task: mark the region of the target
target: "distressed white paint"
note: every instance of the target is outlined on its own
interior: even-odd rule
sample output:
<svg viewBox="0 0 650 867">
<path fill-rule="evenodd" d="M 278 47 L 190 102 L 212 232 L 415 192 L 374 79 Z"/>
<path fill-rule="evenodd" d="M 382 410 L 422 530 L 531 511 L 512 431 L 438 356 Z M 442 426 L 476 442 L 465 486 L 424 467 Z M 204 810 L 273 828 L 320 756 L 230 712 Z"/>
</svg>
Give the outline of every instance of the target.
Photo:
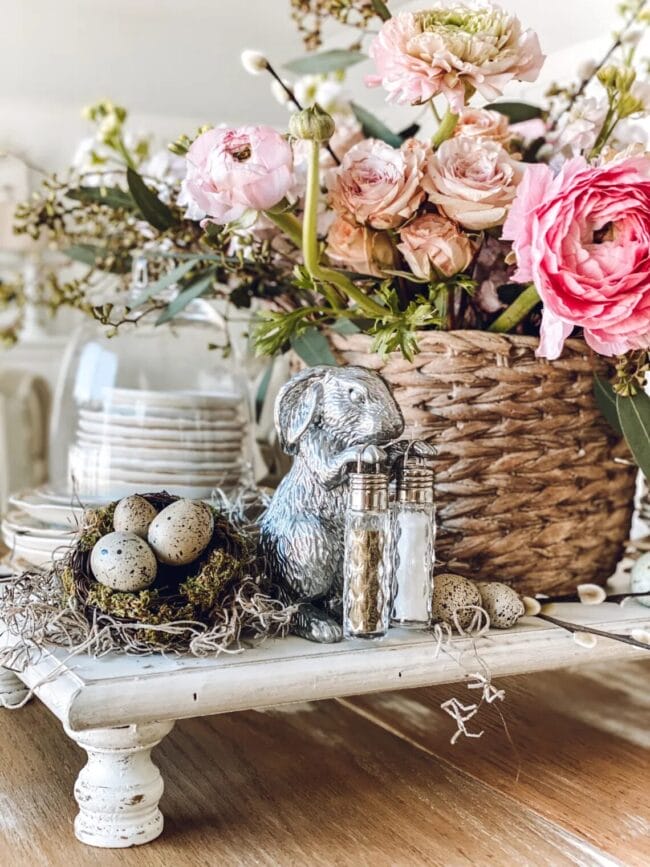
<svg viewBox="0 0 650 867">
<path fill-rule="evenodd" d="M 164 821 L 158 806 L 164 787 L 160 772 L 151 759 L 151 751 L 173 727 L 173 722 L 153 722 L 147 724 L 95 730 L 80 733 L 66 732 L 88 753 L 88 762 L 79 775 L 73 791 L 80 810 L 75 820 L 75 834 L 80 841 L 92 846 L 106 848 L 122 848 L 149 843 L 162 833 Z"/>
<path fill-rule="evenodd" d="M 471 640 L 458 638 L 444 652 L 436 653 L 436 641 L 427 633 L 393 628 L 385 639 L 370 642 L 357 640 L 324 647 L 295 638 L 268 641 L 243 653 L 212 659 L 152 655 L 138 657 L 114 654 L 97 659 L 85 655 L 65 661 L 69 652 L 53 649 L 19 675 L 65 725 L 67 733 L 88 751 L 89 763 L 81 773 L 75 792 L 81 809 L 75 828 L 79 839 L 94 846 L 114 847 L 136 845 L 155 838 L 163 827 L 157 804 L 163 789 L 159 774 L 150 758 L 151 748 L 172 728 L 173 720 L 247 709 L 261 709 L 287 703 L 459 681 L 479 667 Z M 579 663 L 638 657 L 648 652 L 602 638 L 592 650 L 579 647 L 567 632 L 532 618 L 524 618 L 514 630 L 494 631 L 476 641 L 478 656 L 495 677 L 557 668 Z M 650 625 L 650 610 L 633 602 L 626 606 L 565 604 L 558 606 L 558 618 L 624 634 Z"/>
<path fill-rule="evenodd" d="M 19 679 L 15 673 L 4 668 L 0 667 L 0 707 L 6 708 L 20 704 L 26 696 L 28 691 L 23 682 Z"/>
</svg>

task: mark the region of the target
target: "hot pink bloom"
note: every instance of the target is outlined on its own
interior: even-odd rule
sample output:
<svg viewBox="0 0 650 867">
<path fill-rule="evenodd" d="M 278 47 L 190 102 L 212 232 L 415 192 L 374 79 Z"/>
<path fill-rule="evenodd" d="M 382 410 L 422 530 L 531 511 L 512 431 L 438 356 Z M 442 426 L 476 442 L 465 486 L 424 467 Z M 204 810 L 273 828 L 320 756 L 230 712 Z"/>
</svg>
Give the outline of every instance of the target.
<svg viewBox="0 0 650 867">
<path fill-rule="evenodd" d="M 338 213 L 351 215 L 358 223 L 367 224 L 378 229 L 395 228 L 403 223 L 414 214 L 424 197 L 420 184 L 427 148 L 413 138 L 397 149 L 377 139 L 367 139 L 352 147 L 343 157 L 340 167 L 328 177 L 331 205 Z"/>
<path fill-rule="evenodd" d="M 564 342 L 575 326 L 582 327 L 588 344 L 602 355 L 614 355 L 650 346 L 650 155 L 628 156 L 593 168 L 581 156 L 566 162 L 556 177 L 546 165 L 528 166 L 504 227 L 503 237 L 512 241 L 518 264 L 515 279 L 521 282 L 533 281 L 544 303 L 539 355 L 553 359 L 559 357 Z"/>
<path fill-rule="evenodd" d="M 459 112 L 465 104 L 468 90 L 477 90 L 485 99 L 492 100 L 501 95 L 505 86 L 513 79 L 533 81 L 537 78 L 544 59 L 535 33 L 530 30 L 524 31 L 516 17 L 489 3 L 458 0 L 444 0 L 429 10 L 416 13 L 402 12 L 386 21 L 371 45 L 369 52 L 377 67 L 377 74 L 366 77 L 368 86 L 382 85 L 388 93 L 388 100 L 400 103 L 421 104 L 440 94 L 445 94 L 454 112 Z"/>
<path fill-rule="evenodd" d="M 237 220 L 248 210 L 266 210 L 274 206 L 289 194 L 294 181 L 292 151 L 290 145 L 278 132 L 267 126 L 246 126 L 237 128 L 216 128 L 203 133 L 194 141 L 187 155 L 187 175 L 183 185 L 184 201 L 189 204 L 194 219 L 198 208 L 207 217 L 207 221 L 222 224 Z"/>
<path fill-rule="evenodd" d="M 463 233 L 455 223 L 438 214 L 429 213 L 421 216 L 406 224 L 400 231 L 400 243 L 398 247 L 415 276 L 426 279 L 440 275 L 450 277 L 467 269 L 472 261 L 475 251 L 471 241 L 467 234 Z"/>
</svg>

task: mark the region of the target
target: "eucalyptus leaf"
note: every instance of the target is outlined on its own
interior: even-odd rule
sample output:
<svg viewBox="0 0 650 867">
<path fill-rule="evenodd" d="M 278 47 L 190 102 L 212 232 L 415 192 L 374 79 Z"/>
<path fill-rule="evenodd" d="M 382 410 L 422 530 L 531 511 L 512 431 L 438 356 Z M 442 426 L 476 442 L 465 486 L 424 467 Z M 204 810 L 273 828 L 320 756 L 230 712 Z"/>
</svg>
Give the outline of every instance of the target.
<svg viewBox="0 0 650 867">
<path fill-rule="evenodd" d="M 315 366 L 323 364 L 332 365 L 339 365 L 332 353 L 327 340 L 323 333 L 314 327 L 310 327 L 298 335 L 292 337 L 290 341 L 293 349 L 308 366 Z"/>
<path fill-rule="evenodd" d="M 132 197 L 145 220 L 160 231 L 164 231 L 174 225 L 176 221 L 171 210 L 146 184 L 142 177 L 132 169 L 127 168 L 127 182 Z"/>
<path fill-rule="evenodd" d="M 192 260 L 187 260 L 174 268 L 152 284 L 147 287 L 139 297 L 135 299 L 134 306 L 139 306 L 152 297 L 176 283 L 191 270 L 196 266 L 196 262 Z"/>
<path fill-rule="evenodd" d="M 359 333 L 362 329 L 352 321 L 348 319 L 340 319 L 332 326 L 332 330 L 342 335 L 350 335 Z"/>
<path fill-rule="evenodd" d="M 611 384 L 594 375 L 594 394 L 596 402 L 603 415 L 613 429 L 620 435 L 623 433 L 621 427 L 618 416 L 616 401 L 616 395 Z"/>
<path fill-rule="evenodd" d="M 540 107 L 521 102 L 497 102 L 485 106 L 485 108 L 496 111 L 507 116 L 511 123 L 517 123 L 542 117 L 543 112 Z"/>
<path fill-rule="evenodd" d="M 383 0 L 371 0 L 371 4 L 373 9 L 378 16 L 384 21 L 388 20 L 393 16 Z"/>
<path fill-rule="evenodd" d="M 104 271 L 111 273 L 122 274 L 129 273 L 132 267 L 131 258 L 128 254 L 123 254 L 116 256 L 105 248 L 98 245 L 87 243 L 81 243 L 72 245 L 64 250 L 64 254 L 74 261 L 81 263 L 90 267 L 99 267 Z M 107 267 L 105 261 L 108 257 L 112 257 L 110 267 Z"/>
<path fill-rule="evenodd" d="M 108 206 L 112 208 L 133 211 L 136 207 L 135 203 L 132 197 L 128 192 L 117 187 L 104 187 L 100 186 L 96 187 L 81 186 L 67 192 L 67 197 L 85 203 L 95 203 Z"/>
<path fill-rule="evenodd" d="M 192 301 L 196 299 L 206 292 L 212 285 L 214 278 L 214 268 L 203 274 L 204 275 L 193 281 L 183 289 L 183 291 L 169 304 L 165 310 L 157 320 L 155 325 L 159 325 L 171 320 L 187 306 Z"/>
<path fill-rule="evenodd" d="M 650 396 L 644 393 L 639 393 L 635 395 L 624 397 L 617 395 L 616 404 L 619 421 L 626 440 L 639 467 L 647 479 L 650 480 Z"/>
<path fill-rule="evenodd" d="M 367 59 L 366 55 L 358 51 L 338 49 L 334 49 L 315 54 L 311 54 L 301 58 L 296 59 L 284 64 L 284 68 L 298 75 L 325 74 L 342 70 L 357 64 Z"/>
<path fill-rule="evenodd" d="M 351 106 L 354 115 L 361 125 L 364 133 L 367 137 L 379 139 L 394 147 L 398 148 L 402 143 L 402 139 L 400 135 L 394 132 L 388 127 L 378 118 L 366 109 L 359 105 L 353 102 Z"/>
</svg>

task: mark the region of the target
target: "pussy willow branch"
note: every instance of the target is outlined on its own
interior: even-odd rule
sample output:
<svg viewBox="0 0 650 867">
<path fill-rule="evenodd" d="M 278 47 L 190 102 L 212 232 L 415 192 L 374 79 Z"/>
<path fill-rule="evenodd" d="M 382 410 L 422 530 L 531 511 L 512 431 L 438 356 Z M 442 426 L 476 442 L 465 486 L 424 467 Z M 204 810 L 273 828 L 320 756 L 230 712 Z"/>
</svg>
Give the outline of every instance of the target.
<svg viewBox="0 0 650 867">
<path fill-rule="evenodd" d="M 650 652 L 650 645 L 640 642 L 628 635 L 621 633 L 613 633 L 598 629 L 589 626 L 576 624 L 555 618 L 549 615 L 542 613 L 535 615 L 538 619 L 544 620 L 565 630 L 571 633 L 588 633 L 596 636 L 615 640 Z"/>
<path fill-rule="evenodd" d="M 553 596 L 545 596 L 536 597 L 540 604 L 544 605 L 559 602 L 582 602 L 577 592 L 570 594 L 561 594 Z M 615 603 L 619 603 L 629 598 L 648 596 L 650 597 L 650 590 L 645 591 L 620 593 L 608 595 L 603 600 L 601 604 L 608 602 Z"/>
</svg>

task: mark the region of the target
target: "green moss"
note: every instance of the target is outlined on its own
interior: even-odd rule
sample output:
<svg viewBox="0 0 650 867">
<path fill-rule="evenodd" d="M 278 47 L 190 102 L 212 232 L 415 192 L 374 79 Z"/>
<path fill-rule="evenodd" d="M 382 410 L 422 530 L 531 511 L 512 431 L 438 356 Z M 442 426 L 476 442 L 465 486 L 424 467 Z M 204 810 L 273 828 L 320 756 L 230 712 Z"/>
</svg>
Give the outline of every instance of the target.
<svg viewBox="0 0 650 867">
<path fill-rule="evenodd" d="M 214 607 L 222 590 L 238 572 L 241 564 L 232 556 L 221 549 L 214 549 L 202 564 L 200 570 L 197 574 L 186 579 L 179 587 L 179 592 L 194 606 L 205 612 L 211 611 Z"/>
<path fill-rule="evenodd" d="M 151 622 L 152 608 L 158 598 L 157 591 L 145 590 L 136 593 L 115 591 L 95 581 L 89 591 L 86 604 L 96 607 L 105 613 L 122 619 L 137 620 L 145 620 Z"/>
<path fill-rule="evenodd" d="M 94 509 L 89 509 L 84 512 L 82 525 L 77 545 L 79 550 L 84 551 L 90 551 L 101 537 L 114 531 L 113 521 L 114 513 L 118 502 L 114 502 L 105 507 Z"/>
</svg>

